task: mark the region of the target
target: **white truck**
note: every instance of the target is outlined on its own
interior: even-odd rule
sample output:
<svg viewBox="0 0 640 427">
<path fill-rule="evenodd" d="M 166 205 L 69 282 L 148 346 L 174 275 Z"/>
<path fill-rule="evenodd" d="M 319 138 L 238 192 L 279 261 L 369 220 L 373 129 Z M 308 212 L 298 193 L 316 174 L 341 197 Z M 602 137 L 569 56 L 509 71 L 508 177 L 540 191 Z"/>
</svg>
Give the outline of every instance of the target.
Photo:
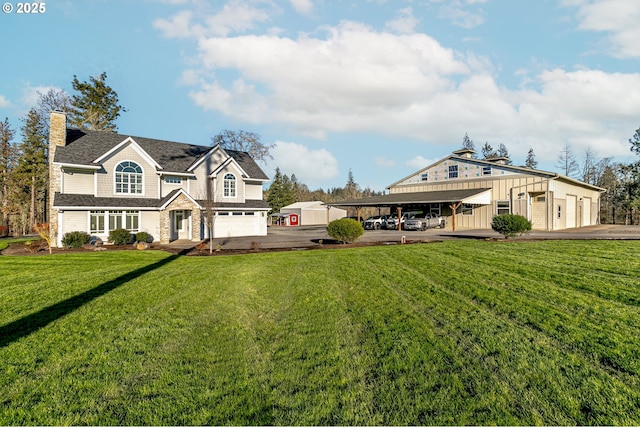
<svg viewBox="0 0 640 427">
<path fill-rule="evenodd" d="M 419 214 L 412 217 L 406 219 L 404 223 L 404 230 L 418 230 L 423 231 L 429 228 L 444 228 L 446 225 L 446 219 L 434 213 L 428 213 L 426 214 Z"/>
</svg>

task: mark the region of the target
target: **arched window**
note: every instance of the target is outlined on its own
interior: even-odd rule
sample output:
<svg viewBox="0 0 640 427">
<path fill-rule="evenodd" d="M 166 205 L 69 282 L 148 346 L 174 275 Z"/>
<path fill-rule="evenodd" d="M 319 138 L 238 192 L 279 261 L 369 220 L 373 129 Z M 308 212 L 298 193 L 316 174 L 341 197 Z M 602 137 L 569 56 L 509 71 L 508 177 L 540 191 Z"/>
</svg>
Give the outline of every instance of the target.
<svg viewBox="0 0 640 427">
<path fill-rule="evenodd" d="M 237 197 L 236 194 L 236 178 L 233 174 L 229 173 L 224 176 L 223 181 L 223 196 L 226 197 Z"/>
<path fill-rule="evenodd" d="M 139 165 L 130 161 L 124 161 L 117 165 L 115 172 L 115 192 L 118 194 L 142 194 L 143 171 Z"/>
</svg>

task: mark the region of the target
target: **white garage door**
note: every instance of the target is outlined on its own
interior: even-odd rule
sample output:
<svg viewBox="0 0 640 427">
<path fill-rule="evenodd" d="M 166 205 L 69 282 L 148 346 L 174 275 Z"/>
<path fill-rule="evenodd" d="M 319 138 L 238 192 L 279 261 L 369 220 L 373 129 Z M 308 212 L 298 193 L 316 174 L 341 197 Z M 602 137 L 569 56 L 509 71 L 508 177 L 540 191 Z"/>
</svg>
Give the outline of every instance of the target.
<svg viewBox="0 0 640 427">
<path fill-rule="evenodd" d="M 576 228 L 576 196 L 567 195 L 566 202 L 567 206 L 566 207 L 566 228 Z"/>
<path fill-rule="evenodd" d="M 587 226 L 591 225 L 591 198 L 584 197 L 583 202 L 583 219 L 582 224 L 583 226 Z"/>
</svg>

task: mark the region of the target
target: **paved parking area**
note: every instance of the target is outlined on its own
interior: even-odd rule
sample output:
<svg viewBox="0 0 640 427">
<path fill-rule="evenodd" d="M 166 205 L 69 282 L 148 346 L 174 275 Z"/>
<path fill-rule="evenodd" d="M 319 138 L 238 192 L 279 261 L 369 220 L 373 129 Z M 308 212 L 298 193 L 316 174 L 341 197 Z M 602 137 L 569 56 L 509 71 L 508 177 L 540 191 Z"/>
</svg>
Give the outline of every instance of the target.
<svg viewBox="0 0 640 427">
<path fill-rule="evenodd" d="M 305 248 L 315 246 L 330 240 L 325 226 L 282 227 L 270 226 L 267 236 L 239 237 L 215 240 L 216 244 L 220 243 L 223 249 L 282 248 Z M 486 239 L 490 238 L 503 239 L 501 235 L 491 230 L 458 230 L 454 232 L 450 229 L 431 229 L 424 231 L 366 230 L 364 234 L 357 242 L 401 243 L 403 235 L 409 241 L 438 241 L 448 239 L 460 239 L 467 238 Z M 540 240 L 551 239 L 611 239 L 640 240 L 640 226 L 606 225 L 599 225 L 582 228 L 554 231 L 534 231 L 528 235 L 514 239 L 536 239 Z"/>
</svg>

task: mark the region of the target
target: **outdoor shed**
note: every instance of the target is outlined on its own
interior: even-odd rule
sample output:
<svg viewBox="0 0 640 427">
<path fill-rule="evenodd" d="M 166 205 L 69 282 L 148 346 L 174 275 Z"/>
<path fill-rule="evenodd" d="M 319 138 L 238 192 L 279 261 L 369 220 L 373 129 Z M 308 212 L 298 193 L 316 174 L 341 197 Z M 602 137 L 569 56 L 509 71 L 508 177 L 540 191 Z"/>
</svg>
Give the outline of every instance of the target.
<svg viewBox="0 0 640 427">
<path fill-rule="evenodd" d="M 346 210 L 326 205 L 322 202 L 318 201 L 310 201 L 308 202 L 297 202 L 281 208 L 280 213 L 283 214 L 297 214 L 299 218 L 299 225 L 303 226 L 310 225 L 326 225 L 330 222 L 337 219 L 344 218 L 347 214 Z"/>
</svg>

